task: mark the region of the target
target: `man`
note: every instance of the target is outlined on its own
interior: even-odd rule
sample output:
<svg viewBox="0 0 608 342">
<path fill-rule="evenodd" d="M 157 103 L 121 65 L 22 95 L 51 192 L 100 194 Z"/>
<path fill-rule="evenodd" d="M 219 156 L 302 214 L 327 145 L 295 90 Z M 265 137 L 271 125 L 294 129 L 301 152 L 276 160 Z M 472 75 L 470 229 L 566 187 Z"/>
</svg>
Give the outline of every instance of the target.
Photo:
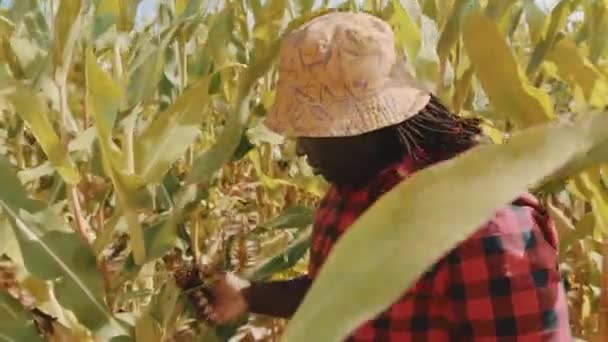
<svg viewBox="0 0 608 342">
<path fill-rule="evenodd" d="M 235 289 L 224 278 L 212 288 L 211 319 L 218 323 L 226 323 L 250 312 L 288 318 L 294 313 L 337 240 L 366 209 L 383 194 L 417 170 L 455 156 L 474 146 L 481 133 L 478 120 L 455 116 L 434 96 L 418 87 L 397 61 L 392 30 L 385 22 L 368 14 L 332 13 L 318 17 L 291 34 L 281 46 L 276 102 L 266 121 L 268 127 L 289 137 L 296 137 L 299 153 L 306 156 L 310 165 L 332 185 L 316 214 L 307 275 L 293 280 L 255 283 L 241 290 Z M 425 273 L 411 289 L 405 289 L 402 298 L 377 317 L 356 329 L 348 339 L 353 341 L 570 341 L 567 309 L 558 271 L 557 238 L 551 221 L 534 196 L 526 194 L 500 210 L 474 234 L 457 246 Z"/>
</svg>

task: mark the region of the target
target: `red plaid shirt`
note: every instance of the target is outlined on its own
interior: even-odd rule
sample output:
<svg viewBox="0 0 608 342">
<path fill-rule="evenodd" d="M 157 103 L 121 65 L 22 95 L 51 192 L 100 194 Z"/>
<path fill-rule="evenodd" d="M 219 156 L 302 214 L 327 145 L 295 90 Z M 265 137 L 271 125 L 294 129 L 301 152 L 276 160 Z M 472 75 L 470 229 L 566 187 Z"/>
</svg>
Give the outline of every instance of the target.
<svg viewBox="0 0 608 342">
<path fill-rule="evenodd" d="M 566 301 L 558 270 L 556 233 L 552 223 L 535 198 L 527 193 L 510 205 L 504 207 L 474 234 L 450 251 L 422 276 L 414 286 L 406 291 L 400 299 L 374 319 L 365 323 L 353 332 L 347 341 L 570 341 Z M 337 239 L 376 199 L 401 181 L 414 167 L 407 161 L 389 167 L 367 185 L 359 189 L 331 188 L 323 200 L 317 214 L 313 233 L 308 276 L 314 279 Z"/>
</svg>

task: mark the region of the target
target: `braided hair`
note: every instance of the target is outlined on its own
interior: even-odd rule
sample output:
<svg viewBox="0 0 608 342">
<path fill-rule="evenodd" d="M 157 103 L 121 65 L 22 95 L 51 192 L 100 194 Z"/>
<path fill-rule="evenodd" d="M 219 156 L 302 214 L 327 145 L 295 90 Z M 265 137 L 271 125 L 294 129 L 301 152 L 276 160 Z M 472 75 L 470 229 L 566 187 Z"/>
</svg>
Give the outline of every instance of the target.
<svg viewBox="0 0 608 342">
<path fill-rule="evenodd" d="M 429 103 L 415 115 L 398 124 L 381 129 L 371 134 L 378 134 L 378 138 L 382 141 L 382 152 L 388 162 L 399 160 L 406 156 L 412 157 L 419 167 L 424 167 L 439 161 L 451 158 L 477 145 L 482 133 L 481 120 L 477 118 L 465 118 L 451 112 L 435 95 L 431 95 Z"/>
</svg>

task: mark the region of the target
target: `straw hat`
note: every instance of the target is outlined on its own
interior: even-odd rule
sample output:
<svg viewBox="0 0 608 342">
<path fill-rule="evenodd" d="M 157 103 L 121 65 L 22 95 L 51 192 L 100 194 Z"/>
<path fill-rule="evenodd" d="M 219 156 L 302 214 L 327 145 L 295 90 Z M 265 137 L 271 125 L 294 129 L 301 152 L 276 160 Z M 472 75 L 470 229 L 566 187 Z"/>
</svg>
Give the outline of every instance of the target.
<svg viewBox="0 0 608 342">
<path fill-rule="evenodd" d="M 279 54 L 278 79 L 275 102 L 265 121 L 265 125 L 272 130 L 289 137 L 329 137 L 357 135 L 399 123 L 416 114 L 429 102 L 430 94 L 417 84 L 411 75 L 406 72 L 404 63 L 397 62 L 392 29 L 387 23 L 371 15 L 362 13 L 335 12 L 315 18 L 286 37 L 281 45 Z"/>
</svg>

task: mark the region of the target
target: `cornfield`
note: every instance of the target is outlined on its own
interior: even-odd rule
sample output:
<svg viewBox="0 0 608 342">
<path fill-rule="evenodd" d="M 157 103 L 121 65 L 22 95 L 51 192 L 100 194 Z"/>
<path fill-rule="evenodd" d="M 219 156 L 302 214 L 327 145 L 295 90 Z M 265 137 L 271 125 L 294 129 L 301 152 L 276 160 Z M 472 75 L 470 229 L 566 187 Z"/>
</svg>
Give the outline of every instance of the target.
<svg viewBox="0 0 608 342">
<path fill-rule="evenodd" d="M 233 0 L 210 2 L 199 0 L 0 0 L 0 292 L 0 338 L 9 341 L 168 341 L 339 340 L 362 314 L 370 316 L 452 244 L 474 229 L 496 206 L 528 188 L 542 199 L 559 229 L 561 268 L 568 292 L 572 334 L 582 341 L 608 341 L 608 116 L 608 0 L 576 0 L 383 0 L 347 1 L 277 0 Z M 261 123 L 274 100 L 277 52 L 282 36 L 312 18 L 329 11 L 367 11 L 388 21 L 396 33 L 396 50 L 419 80 L 462 116 L 481 116 L 489 144 L 449 163 L 431 168 L 384 197 L 355 224 L 358 232 L 344 239 L 292 321 L 251 315 L 229 326 L 212 326 L 201 320 L 195 294 L 199 268 L 225 271 L 247 280 L 287 279 L 305 273 L 314 209 L 328 187 L 296 154 L 294 143 L 266 129 Z M 380 252 L 395 247 L 389 222 L 399 222 L 406 230 L 394 255 Z M 331 272 L 357 264 L 374 271 L 341 279 Z M 359 287 L 338 289 L 349 281 L 360 281 L 384 294 L 367 298 Z M 357 312 L 339 303 L 349 298 L 361 302 Z"/>
</svg>

